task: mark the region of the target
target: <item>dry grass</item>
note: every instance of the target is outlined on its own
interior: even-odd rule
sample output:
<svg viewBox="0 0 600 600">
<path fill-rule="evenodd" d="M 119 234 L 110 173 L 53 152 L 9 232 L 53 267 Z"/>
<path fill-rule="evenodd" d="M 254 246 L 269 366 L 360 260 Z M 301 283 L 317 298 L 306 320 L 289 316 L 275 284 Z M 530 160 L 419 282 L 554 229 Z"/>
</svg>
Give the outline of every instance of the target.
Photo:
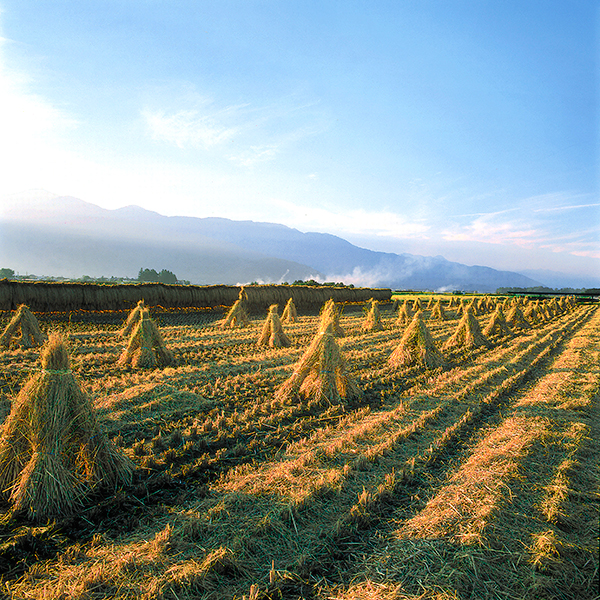
<svg viewBox="0 0 600 600">
<path fill-rule="evenodd" d="M 297 322 L 298 318 L 298 314 L 294 303 L 293 298 L 289 298 L 282 314 L 281 321 L 284 323 L 293 323 Z"/>
<path fill-rule="evenodd" d="M 331 327 L 334 336 L 339 337 L 344 337 L 346 334 L 340 323 L 341 313 L 339 308 L 338 308 L 333 300 L 328 300 L 323 306 L 320 313 L 319 331 L 322 332 Z"/>
<path fill-rule="evenodd" d="M 412 322 L 406 330 L 403 335 L 398 346 L 390 356 L 389 360 L 389 364 L 394 367 L 418 365 L 433 369 L 443 366 L 445 362 L 422 318 L 422 312 L 418 312 L 414 317 Z"/>
<path fill-rule="evenodd" d="M 453 335 L 447 339 L 442 349 L 451 349 L 456 347 L 468 350 L 479 347 L 489 347 L 489 342 L 482 332 L 479 323 L 470 308 L 468 307 L 463 310 L 464 314 Z"/>
<path fill-rule="evenodd" d="M 8 349 L 12 342 L 24 348 L 31 348 L 39 346 L 43 344 L 46 338 L 41 331 L 37 319 L 25 304 L 20 305 L 0 336 L 0 348 Z M 15 338 L 17 332 L 21 333 L 19 337 Z"/>
<path fill-rule="evenodd" d="M 366 315 L 362 325 L 363 332 L 374 332 L 383 330 L 384 328 L 382 321 L 379 306 L 379 301 L 372 299 L 369 302 L 369 307 Z"/>
<path fill-rule="evenodd" d="M 412 320 L 414 313 L 409 305 L 406 299 L 403 304 L 400 308 L 396 321 L 396 325 L 405 325 L 409 324 Z"/>
<path fill-rule="evenodd" d="M 275 304 L 269 308 L 269 312 L 263 326 L 259 337 L 257 341 L 257 346 L 267 346 L 273 348 L 289 347 L 291 345 L 291 341 L 285 333 L 283 329 L 281 321 L 277 312 L 279 306 Z"/>
<path fill-rule="evenodd" d="M 156 324 L 151 318 L 147 309 L 143 309 L 139 319 L 132 332 L 127 346 L 119 357 L 118 364 L 122 366 L 130 365 L 134 368 L 147 368 L 166 367 L 174 364 L 175 360 L 173 353 L 166 346 L 163 337 Z"/>
<path fill-rule="evenodd" d="M 124 325 L 120 332 L 121 337 L 125 337 L 130 336 L 136 326 L 141 319 L 142 312 L 146 307 L 143 299 L 137 302 L 137 306 L 130 312 Z"/>
<path fill-rule="evenodd" d="M 483 335 L 490 337 L 494 336 L 497 337 L 511 336 L 512 332 L 507 323 L 501 306 L 498 306 L 489 322 L 483 330 Z"/>
<path fill-rule="evenodd" d="M 40 520 L 70 512 L 79 502 L 82 496 L 98 485 L 116 486 L 130 481 L 133 465 L 109 443 L 99 428 L 89 398 L 82 393 L 70 369 L 70 360 L 65 341 L 60 334 L 53 334 L 44 348 L 41 359 L 41 372 L 32 376 L 21 391 L 2 429 L 0 440 L 0 489 L 17 511 L 26 511 L 34 518 Z"/>
<path fill-rule="evenodd" d="M 83 503 L 81 513 L 52 526 L 30 527 L 17 517 L 0 522 L 3 594 L 17 598 L 238 598 L 339 598 L 536 599 L 560 597 L 592 600 L 595 587 L 594 526 L 597 521 L 600 311 L 584 306 L 506 338 L 494 338 L 494 347 L 448 350 L 446 367 L 432 372 L 416 365 L 397 370 L 386 362 L 402 337 L 398 329 L 363 333 L 361 310 L 337 315 L 347 337 L 339 341 L 332 333 L 333 321 L 305 314 L 286 327 L 295 343 L 288 348 L 255 347 L 263 324 L 257 315 L 245 328 L 223 331 L 213 322 L 160 327 L 165 341 L 178 357 L 177 366 L 145 371 L 121 369 L 114 363 L 121 350 L 113 330 L 85 324 L 71 333 L 78 354 L 73 368 L 96 407 L 99 422 L 136 466 L 134 483 L 122 493 Z M 33 354 L 15 350 L 2 355 L 4 394 L 23 385 L 22 380 L 9 375 L 33 364 Z M 457 322 L 429 321 L 429 334 L 438 348 L 453 335 Z M 336 371 L 347 377 L 361 394 L 342 399 Z M 275 394 L 296 374 L 291 394 Z M 483 326 L 493 316 L 481 315 Z"/>
<path fill-rule="evenodd" d="M 334 335 L 334 326 L 332 321 L 324 331 L 318 333 L 298 363 L 292 375 L 276 392 L 276 399 L 282 402 L 288 402 L 298 396 L 303 397 L 309 404 L 318 406 L 335 404 L 348 400 L 360 399 L 360 391 L 353 379 L 349 376 L 345 361 L 342 356 Z"/>
</svg>

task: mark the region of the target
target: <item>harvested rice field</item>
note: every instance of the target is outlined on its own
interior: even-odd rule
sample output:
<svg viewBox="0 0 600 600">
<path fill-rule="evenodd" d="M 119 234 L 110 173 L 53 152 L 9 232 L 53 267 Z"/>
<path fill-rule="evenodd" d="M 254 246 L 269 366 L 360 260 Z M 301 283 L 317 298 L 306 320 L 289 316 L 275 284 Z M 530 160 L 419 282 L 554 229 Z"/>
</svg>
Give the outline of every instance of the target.
<svg viewBox="0 0 600 600">
<path fill-rule="evenodd" d="M 116 364 L 128 341 L 119 335 L 128 313 L 35 313 L 43 333 L 56 328 L 68 333 L 73 374 L 94 405 L 102 430 L 135 465 L 133 481 L 113 493 L 95 492 L 73 514 L 37 523 L 14 511 L 6 498 L 0 501 L 0 598 L 31 599 L 284 599 L 347 600 L 598 599 L 598 530 L 600 441 L 600 309 L 596 304 L 570 307 L 557 314 L 540 314 L 532 326 L 511 328 L 512 334 L 486 337 L 483 346 L 445 346 L 461 320 L 456 307 L 444 306 L 446 320 L 430 320 L 434 307 L 423 302 L 421 317 L 444 363 L 391 365 L 388 361 L 410 323 L 399 324 L 391 304 L 379 305 L 381 328 L 366 329 L 361 306 L 347 306 L 338 320 L 346 336 L 335 338 L 348 372 L 361 394 L 347 401 L 276 396 L 319 330 L 319 315 L 300 313 L 297 322 L 282 324 L 291 346 L 279 348 L 256 346 L 267 314 L 251 316 L 246 328 L 221 329 L 214 311 L 151 312 L 176 363 L 165 368 L 141 369 Z M 18 392 L 39 366 L 40 348 L 11 348 L 0 352 L 0 421 L 4 421 Z M 482 332 L 495 314 L 491 306 L 474 316 Z M 11 312 L 0 313 L 2 328 L 10 320 Z"/>
</svg>

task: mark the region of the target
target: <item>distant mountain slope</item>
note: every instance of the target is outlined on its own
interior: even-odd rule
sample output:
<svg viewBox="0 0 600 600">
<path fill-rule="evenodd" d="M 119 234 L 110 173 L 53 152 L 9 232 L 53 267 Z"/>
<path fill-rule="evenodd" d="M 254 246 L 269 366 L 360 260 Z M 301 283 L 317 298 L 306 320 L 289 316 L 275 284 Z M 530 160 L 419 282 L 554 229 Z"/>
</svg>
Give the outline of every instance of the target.
<svg viewBox="0 0 600 600">
<path fill-rule="evenodd" d="M 119 211 L 110 211 L 72 199 L 57 198 L 50 206 L 22 206 L 18 214 L 6 212 L 0 219 L 0 264 L 6 265 L 18 272 L 72 277 L 91 276 L 123 276 L 136 277 L 141 267 L 172 270 L 180 279 L 187 279 L 196 284 L 233 284 L 254 281 L 276 282 L 321 277 L 319 270 L 290 261 L 277 258 L 208 237 L 191 234 L 187 235 L 161 227 L 160 220 L 167 218 L 142 209 Z"/>
<path fill-rule="evenodd" d="M 140 267 L 171 270 L 180 278 L 199 284 L 248 282 L 253 281 L 277 282 L 311 278 L 353 282 L 363 285 L 410 289 L 432 289 L 494 291 L 497 287 L 510 286 L 528 287 L 540 284 L 536 281 L 518 273 L 499 271 L 483 266 L 468 266 L 448 261 L 443 258 L 376 252 L 358 247 L 337 236 L 319 233 L 305 233 L 279 224 L 211 218 L 168 217 L 134 206 L 113 210 L 106 210 L 74 198 L 58 197 L 51 199 L 28 199 L 4 210 L 0 220 L 0 265 L 22 272 L 71 276 L 92 275 L 119 275 L 136 276 Z"/>
<path fill-rule="evenodd" d="M 523 270 L 519 272 L 526 276 L 539 281 L 545 286 L 558 289 L 563 288 L 583 289 L 590 288 L 600 288 L 600 277 L 581 276 L 562 273 L 550 270 L 540 269 L 538 270 Z"/>
</svg>

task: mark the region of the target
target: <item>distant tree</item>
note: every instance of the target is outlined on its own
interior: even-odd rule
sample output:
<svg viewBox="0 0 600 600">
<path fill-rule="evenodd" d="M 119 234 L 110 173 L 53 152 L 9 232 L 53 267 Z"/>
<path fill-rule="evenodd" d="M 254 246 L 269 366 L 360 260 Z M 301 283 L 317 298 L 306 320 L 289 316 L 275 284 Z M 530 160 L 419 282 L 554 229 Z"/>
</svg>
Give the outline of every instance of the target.
<svg viewBox="0 0 600 600">
<path fill-rule="evenodd" d="M 163 269 L 158 274 L 158 281 L 164 283 L 171 284 L 175 284 L 179 281 L 176 276 L 173 272 Z"/>
<path fill-rule="evenodd" d="M 158 272 L 154 269 L 147 269 L 141 268 L 138 274 L 138 280 L 144 282 L 158 282 L 162 283 L 173 284 L 178 282 L 176 275 L 172 272 L 164 269 Z"/>
<path fill-rule="evenodd" d="M 138 275 L 138 280 L 144 282 L 157 282 L 159 281 L 158 277 L 158 273 L 153 269 L 145 269 L 141 268 Z"/>
<path fill-rule="evenodd" d="M 9 268 L 1 268 L 0 271 L 0 278 L 10 278 L 14 277 L 15 271 Z"/>
</svg>

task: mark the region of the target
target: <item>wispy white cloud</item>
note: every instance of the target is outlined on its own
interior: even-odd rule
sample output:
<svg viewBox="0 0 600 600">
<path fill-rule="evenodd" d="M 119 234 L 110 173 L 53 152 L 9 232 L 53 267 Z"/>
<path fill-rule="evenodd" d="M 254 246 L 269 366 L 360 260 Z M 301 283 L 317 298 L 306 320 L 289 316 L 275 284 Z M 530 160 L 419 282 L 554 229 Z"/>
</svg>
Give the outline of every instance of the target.
<svg viewBox="0 0 600 600">
<path fill-rule="evenodd" d="M 557 192 L 525 199 L 518 206 L 505 210 L 479 214 L 455 216 L 452 224 L 442 229 L 441 235 L 444 240 L 458 242 L 478 242 L 531 249 L 538 248 L 548 250 L 554 253 L 564 253 L 576 256 L 596 257 L 600 256 L 600 238 L 594 219 L 600 224 L 596 209 L 600 204 L 595 202 L 577 203 L 573 200 L 584 198 L 582 194 L 571 194 L 567 192 Z M 582 210 L 586 208 L 595 212 L 591 215 Z M 590 228 L 590 216 L 592 221 Z"/>
<path fill-rule="evenodd" d="M 0 133 L 1 137 L 0 152 L 0 164 L 2 164 L 2 178 L 0 178 L 0 192 L 7 194 L 20 192 L 29 188 L 49 188 L 57 178 L 57 173 L 64 173 L 69 153 L 65 150 L 68 137 L 81 126 L 80 121 L 61 107 L 55 105 L 33 91 L 36 82 L 25 73 L 9 67 L 5 54 L 5 45 L 12 43 L 3 38 L 0 41 Z"/>
<path fill-rule="evenodd" d="M 443 239 L 447 241 L 472 241 L 496 244 L 514 244 L 530 248 L 540 241 L 540 233 L 527 225 L 517 221 L 499 221 L 498 216 L 503 213 L 491 213 L 476 218 L 466 225 L 455 225 L 445 229 L 441 233 Z"/>
<path fill-rule="evenodd" d="M 259 105 L 250 103 L 223 105 L 214 100 L 210 100 L 188 88 L 179 101 L 171 99 L 171 104 L 180 105 L 174 108 L 144 108 L 140 114 L 151 138 L 156 141 L 163 141 L 184 149 L 203 149 L 218 152 L 222 158 L 246 167 L 261 162 L 273 160 L 285 149 L 307 137 L 315 135 L 325 130 L 328 125 L 321 114 L 315 114 L 314 110 L 318 103 L 302 103 L 288 97 L 267 105 Z"/>
<path fill-rule="evenodd" d="M 336 231 L 340 234 L 349 234 L 402 239 L 417 237 L 421 239 L 425 239 L 431 226 L 423 221 L 411 220 L 400 214 L 389 211 L 383 211 L 359 209 L 348 209 L 333 207 L 329 208 L 296 204 L 280 200 L 271 200 L 282 223 L 305 230 L 328 232 Z"/>
<path fill-rule="evenodd" d="M 207 148 L 230 141 L 239 131 L 238 127 L 225 125 L 226 117 L 234 114 L 241 107 L 228 107 L 230 108 L 213 113 L 209 111 L 203 114 L 197 110 L 180 110 L 169 114 L 164 110 L 153 111 L 149 109 L 142 110 L 142 117 L 146 123 L 151 136 L 155 140 L 162 140 L 176 145 L 180 148 L 201 146 Z"/>
<path fill-rule="evenodd" d="M 589 208 L 600 207 L 600 203 L 591 203 L 587 204 L 583 204 L 564 206 L 544 208 L 535 209 L 534 212 L 540 213 L 541 212 L 553 212 L 560 211 L 575 210 Z"/>
</svg>

